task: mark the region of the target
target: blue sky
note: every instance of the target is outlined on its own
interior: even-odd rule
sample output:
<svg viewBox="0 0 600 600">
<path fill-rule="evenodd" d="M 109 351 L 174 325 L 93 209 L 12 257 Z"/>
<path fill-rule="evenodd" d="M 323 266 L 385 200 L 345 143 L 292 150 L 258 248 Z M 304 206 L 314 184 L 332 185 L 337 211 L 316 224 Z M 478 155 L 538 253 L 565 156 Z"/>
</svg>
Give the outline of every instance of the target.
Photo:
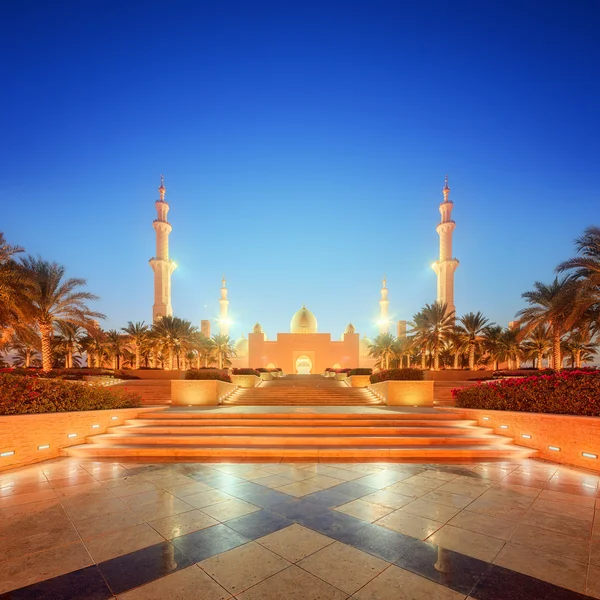
<svg viewBox="0 0 600 600">
<path fill-rule="evenodd" d="M 172 224 L 171 253 L 179 266 L 173 277 L 174 314 L 196 322 L 217 316 L 221 275 L 227 275 L 235 337 L 260 321 L 269 335 L 288 330 L 291 315 L 304 303 L 317 315 L 320 330 L 339 335 L 350 320 L 360 332 L 374 334 L 382 274 L 387 273 L 392 317 L 408 319 L 425 303 L 435 301 L 435 275 L 429 266 L 438 253 L 437 221 L 444 175 L 448 172 L 455 206 L 456 303 L 458 313 L 480 310 L 497 323 L 506 324 L 522 305 L 521 295 L 535 280 L 550 281 L 557 263 L 573 254 L 573 241 L 588 225 L 599 224 L 600 151 L 598 147 L 600 91 L 597 27 L 600 5 L 592 0 L 555 5 L 545 2 L 304 2 L 300 3 L 224 2 L 27 2 L 4 6 L 2 174 L 4 210 L 0 228 L 10 242 L 66 266 L 69 275 L 86 277 L 89 289 L 102 297 L 94 306 L 108 315 L 105 327 L 121 327 L 129 320 L 151 320 L 154 202 L 160 175 L 164 172 Z"/>
</svg>

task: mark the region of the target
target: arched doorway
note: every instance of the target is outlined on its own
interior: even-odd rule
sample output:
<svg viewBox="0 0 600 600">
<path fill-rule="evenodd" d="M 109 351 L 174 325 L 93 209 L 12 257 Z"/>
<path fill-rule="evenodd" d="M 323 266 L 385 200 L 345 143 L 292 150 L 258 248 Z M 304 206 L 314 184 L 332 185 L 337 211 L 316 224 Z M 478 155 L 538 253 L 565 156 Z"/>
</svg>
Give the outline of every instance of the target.
<svg viewBox="0 0 600 600">
<path fill-rule="evenodd" d="M 297 374 L 311 374 L 312 370 L 313 364 L 311 360 L 308 356 L 304 355 L 297 358 L 296 363 L 296 370 Z"/>
</svg>

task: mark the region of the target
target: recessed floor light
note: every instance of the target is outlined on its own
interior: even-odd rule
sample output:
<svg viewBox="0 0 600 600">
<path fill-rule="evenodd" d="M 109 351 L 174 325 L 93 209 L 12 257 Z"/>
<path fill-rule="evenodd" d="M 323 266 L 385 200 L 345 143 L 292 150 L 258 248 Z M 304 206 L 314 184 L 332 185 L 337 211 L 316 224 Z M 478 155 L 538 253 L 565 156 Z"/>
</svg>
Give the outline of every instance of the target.
<svg viewBox="0 0 600 600">
<path fill-rule="evenodd" d="M 76 433 L 70 433 L 69 435 L 68 433 L 68 438 L 73 438 L 77 437 L 78 434 Z"/>
<path fill-rule="evenodd" d="M 11 456 L 15 454 L 15 451 L 8 451 L 0 453 L 0 457 L 6 457 Z"/>
<path fill-rule="evenodd" d="M 552 446 L 548 446 L 548 449 L 554 451 L 559 451 L 561 450 L 560 447 Z"/>
<path fill-rule="evenodd" d="M 593 453 L 583 452 L 582 451 L 582 456 L 586 457 L 587 458 L 597 459 L 598 457 L 598 455 Z"/>
<path fill-rule="evenodd" d="M 532 436 L 528 434 L 522 434 L 521 437 L 527 439 L 531 439 Z"/>
<path fill-rule="evenodd" d="M 47 445 L 40 445 L 42 446 L 38 446 L 38 450 L 42 450 L 47 449 L 51 446 Z"/>
</svg>

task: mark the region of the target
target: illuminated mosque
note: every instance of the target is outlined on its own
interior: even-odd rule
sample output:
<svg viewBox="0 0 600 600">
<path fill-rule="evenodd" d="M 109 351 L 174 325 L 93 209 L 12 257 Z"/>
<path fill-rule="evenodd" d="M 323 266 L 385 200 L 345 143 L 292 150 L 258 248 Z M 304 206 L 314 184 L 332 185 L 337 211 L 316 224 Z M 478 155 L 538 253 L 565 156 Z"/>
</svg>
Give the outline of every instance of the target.
<svg viewBox="0 0 600 600">
<path fill-rule="evenodd" d="M 246 338 L 242 336 L 235 342 L 236 356 L 231 358 L 232 367 L 258 367 L 280 368 L 287 373 L 321 373 L 328 367 L 340 368 L 351 367 L 373 367 L 375 359 L 369 356 L 369 346 L 373 343 L 366 335 L 361 338 L 350 322 L 339 340 L 332 340 L 331 333 L 319 333 L 316 316 L 304 305 L 292 316 L 289 333 L 278 333 L 275 340 L 268 340 L 260 324 L 256 324 Z M 154 290 L 153 321 L 172 314 L 171 289 L 171 276 L 177 266 L 169 257 L 169 237 L 172 227 L 168 220 L 169 205 L 165 198 L 164 179 L 161 175 L 159 198 L 155 203 L 158 218 L 152 223 L 156 234 L 156 256 L 149 261 L 154 273 Z M 443 191 L 443 200 L 439 206 L 441 219 L 437 227 L 440 242 L 439 259 L 431 265 L 437 276 L 437 300 L 446 303 L 449 312 L 455 311 L 454 296 L 454 274 L 459 262 L 452 255 L 452 245 L 455 223 L 451 217 L 453 207 L 447 176 Z M 392 323 L 389 318 L 389 306 L 387 282 L 384 277 L 381 291 L 379 325 L 379 333 L 391 333 Z M 223 277 L 220 293 L 220 313 L 218 321 L 219 333 L 228 336 L 230 323 L 228 315 L 229 304 L 226 281 Z M 406 321 L 398 321 L 396 335 L 400 337 L 406 336 Z M 202 320 L 201 331 L 210 338 L 210 321 Z"/>
</svg>

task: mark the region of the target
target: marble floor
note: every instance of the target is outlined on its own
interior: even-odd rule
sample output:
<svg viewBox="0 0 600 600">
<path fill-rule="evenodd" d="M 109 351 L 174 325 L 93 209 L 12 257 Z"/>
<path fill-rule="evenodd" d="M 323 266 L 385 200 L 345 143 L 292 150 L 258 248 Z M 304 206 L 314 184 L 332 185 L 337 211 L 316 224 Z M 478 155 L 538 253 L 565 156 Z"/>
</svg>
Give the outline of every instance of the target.
<svg viewBox="0 0 600 600">
<path fill-rule="evenodd" d="M 506 599 L 510 600 L 600 598 L 600 491 L 598 474 L 538 461 L 445 464 L 337 462 L 329 463 L 207 463 L 151 463 L 59 459 L 0 473 L 0 599 L 160 600 L 226 600 L 299 600 Z"/>
</svg>

